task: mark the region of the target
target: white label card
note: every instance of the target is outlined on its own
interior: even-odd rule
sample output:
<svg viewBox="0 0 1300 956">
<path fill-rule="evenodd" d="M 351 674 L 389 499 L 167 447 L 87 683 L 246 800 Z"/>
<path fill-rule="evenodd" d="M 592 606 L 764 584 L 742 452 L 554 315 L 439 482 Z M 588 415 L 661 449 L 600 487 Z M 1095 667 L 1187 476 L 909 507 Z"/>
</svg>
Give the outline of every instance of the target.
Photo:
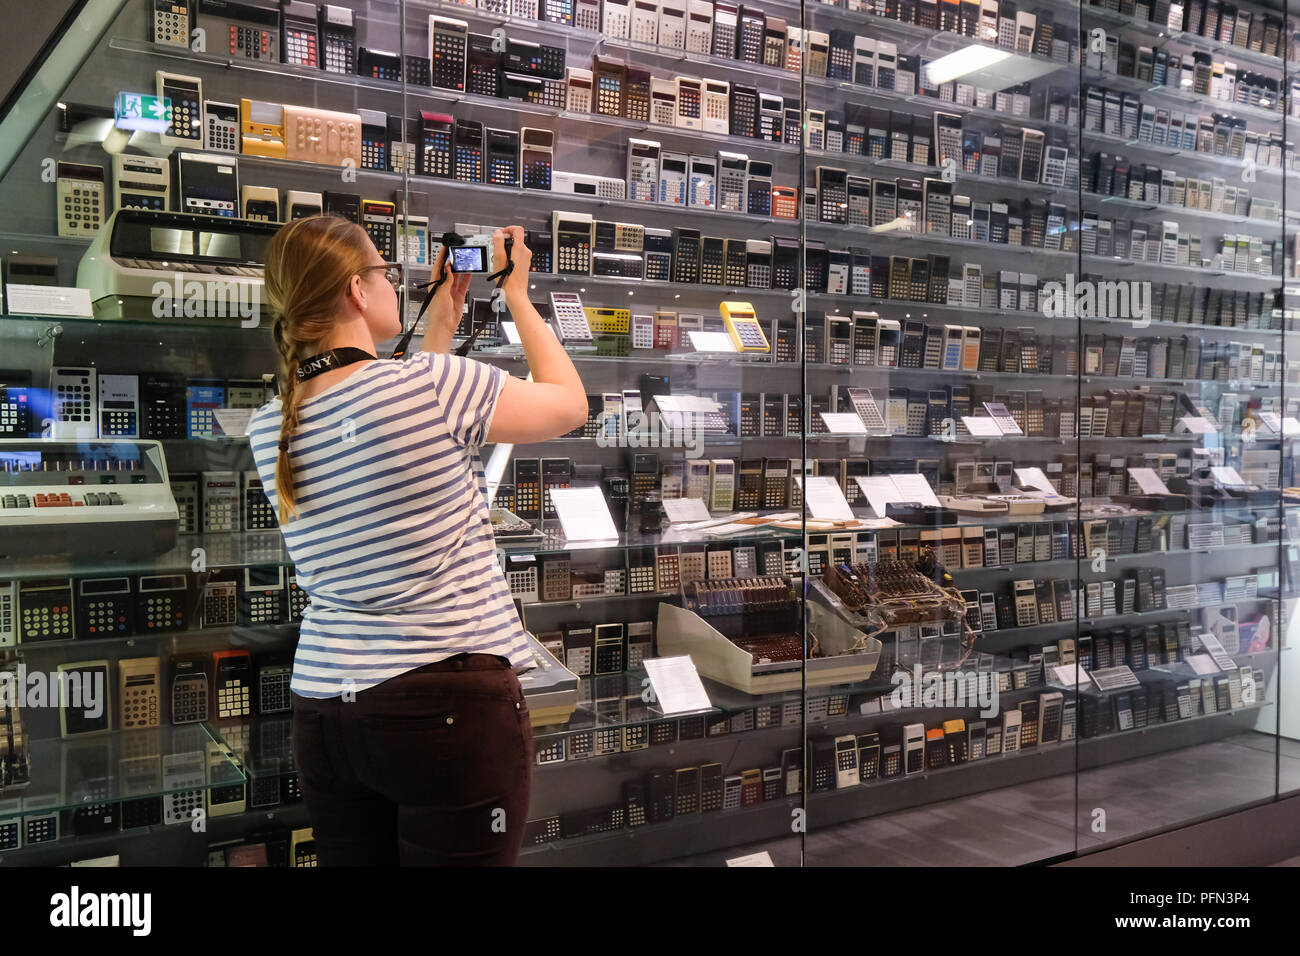
<svg viewBox="0 0 1300 956">
<path fill-rule="evenodd" d="M 1054 497 L 1058 494 L 1057 490 L 1053 487 L 1050 481 L 1039 467 L 1014 468 L 1018 482 L 1022 487 L 1036 489 Z"/>
<path fill-rule="evenodd" d="M 855 479 L 875 514 L 882 518 L 886 517 L 886 504 L 897 499 L 897 489 L 887 476 L 856 476 Z"/>
<path fill-rule="evenodd" d="M 1216 433 L 1218 430 L 1217 424 L 1200 416 L 1186 415 L 1180 418 L 1180 423 L 1191 433 L 1197 435 L 1202 435 Z"/>
<path fill-rule="evenodd" d="M 963 416 L 962 420 L 971 435 L 975 437 L 1000 437 L 1002 432 L 997 423 L 993 418 L 985 416 L 974 417 L 970 416 Z"/>
<path fill-rule="evenodd" d="M 924 476 L 918 473 L 905 473 L 888 476 L 896 488 L 900 496 L 897 500 L 906 501 L 918 501 L 923 505 L 933 507 L 940 507 L 937 497 Z"/>
<path fill-rule="evenodd" d="M 1053 667 L 1054 680 L 1057 684 L 1068 687 L 1074 687 L 1083 681 L 1087 680 L 1087 673 L 1075 664 L 1058 664 Z"/>
<path fill-rule="evenodd" d="M 214 416 L 223 434 L 228 437 L 239 437 L 247 435 L 248 424 L 255 409 L 213 409 Z"/>
<path fill-rule="evenodd" d="M 725 864 L 729 867 L 774 867 L 775 865 L 767 851 L 763 851 L 758 853 L 750 854 L 744 856 L 728 859 Z"/>
<path fill-rule="evenodd" d="M 702 498 L 690 498 L 672 498 L 663 500 L 662 504 L 670 523 L 674 524 L 684 522 L 707 521 L 711 518 Z"/>
<path fill-rule="evenodd" d="M 93 315 L 89 291 L 82 288 L 6 283 L 7 311 L 10 315 L 32 314 L 77 317 L 89 317 Z"/>
<path fill-rule="evenodd" d="M 829 476 L 799 476 L 794 476 L 802 489 L 805 505 L 810 515 L 815 518 L 829 520 L 854 520 L 854 515 L 836 479 Z"/>
<path fill-rule="evenodd" d="M 828 429 L 832 434 L 867 434 L 867 428 L 859 416 L 855 413 L 835 413 L 819 412 L 820 416 Z"/>
<path fill-rule="evenodd" d="M 709 332 L 689 330 L 687 334 L 692 346 L 696 352 L 717 352 L 736 353 L 736 348 L 729 335 L 722 332 Z"/>
<path fill-rule="evenodd" d="M 619 536 L 611 516 L 604 496 L 599 488 L 589 487 L 585 488 L 550 489 L 550 495 L 561 524 L 565 538 L 569 540 L 617 540 Z"/>
<path fill-rule="evenodd" d="M 1233 487 L 1247 484 L 1233 466 L 1212 466 L 1210 470 L 1215 480 L 1225 486 Z"/>
<path fill-rule="evenodd" d="M 1146 467 L 1129 467 L 1128 475 L 1136 481 L 1143 494 L 1169 494 L 1168 488 L 1153 468 Z"/>
<path fill-rule="evenodd" d="M 666 717 L 681 714 L 711 710 L 712 705 L 693 662 L 688 655 L 666 658 L 650 658 L 643 661 L 657 705 Z"/>
<path fill-rule="evenodd" d="M 1210 654 L 1205 653 L 1190 655 L 1186 660 L 1197 675 L 1212 675 L 1220 672 L 1220 669 L 1214 661 Z"/>
</svg>

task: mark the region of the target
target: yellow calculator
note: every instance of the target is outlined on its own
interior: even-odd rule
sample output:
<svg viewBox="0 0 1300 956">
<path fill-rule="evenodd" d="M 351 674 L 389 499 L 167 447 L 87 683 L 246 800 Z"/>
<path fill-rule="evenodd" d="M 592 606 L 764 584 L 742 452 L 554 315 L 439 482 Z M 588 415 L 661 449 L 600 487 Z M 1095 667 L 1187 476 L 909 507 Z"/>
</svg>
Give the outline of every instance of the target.
<svg viewBox="0 0 1300 956">
<path fill-rule="evenodd" d="M 725 301 L 720 304 L 720 311 L 730 336 L 739 352 L 769 351 L 769 344 L 752 304 L 747 302 L 733 301 Z"/>
<path fill-rule="evenodd" d="M 596 307 L 584 307 L 590 329 L 594 334 L 630 334 L 631 312 L 627 309 Z"/>
</svg>

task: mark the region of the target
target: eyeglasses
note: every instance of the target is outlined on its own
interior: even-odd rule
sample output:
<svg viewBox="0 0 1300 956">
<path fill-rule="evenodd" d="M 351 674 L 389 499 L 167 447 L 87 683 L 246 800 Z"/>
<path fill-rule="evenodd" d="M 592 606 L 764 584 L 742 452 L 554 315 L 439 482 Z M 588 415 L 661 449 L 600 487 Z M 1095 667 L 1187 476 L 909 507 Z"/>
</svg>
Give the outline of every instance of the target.
<svg viewBox="0 0 1300 956">
<path fill-rule="evenodd" d="M 385 278 L 395 290 L 400 293 L 403 280 L 403 269 L 401 264 L 397 263 L 386 263 L 382 265 L 378 265 L 366 267 L 361 270 L 362 273 L 383 269 Z"/>
</svg>

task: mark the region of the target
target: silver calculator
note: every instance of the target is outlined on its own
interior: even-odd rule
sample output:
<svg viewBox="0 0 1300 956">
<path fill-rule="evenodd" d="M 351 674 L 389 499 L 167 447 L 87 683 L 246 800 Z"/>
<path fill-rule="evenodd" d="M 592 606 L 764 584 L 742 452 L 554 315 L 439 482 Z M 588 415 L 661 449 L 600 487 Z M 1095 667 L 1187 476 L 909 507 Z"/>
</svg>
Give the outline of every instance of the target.
<svg viewBox="0 0 1300 956">
<path fill-rule="evenodd" d="M 554 327 L 562 343 L 592 341 L 592 335 L 579 294 L 566 292 L 551 292 L 550 299 Z"/>
</svg>

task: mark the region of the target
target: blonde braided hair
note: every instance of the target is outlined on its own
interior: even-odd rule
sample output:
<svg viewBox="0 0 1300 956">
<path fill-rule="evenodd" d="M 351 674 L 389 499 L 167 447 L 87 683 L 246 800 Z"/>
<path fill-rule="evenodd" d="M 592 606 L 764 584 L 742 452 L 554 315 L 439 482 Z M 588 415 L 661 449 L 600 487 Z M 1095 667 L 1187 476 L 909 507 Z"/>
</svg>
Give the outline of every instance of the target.
<svg viewBox="0 0 1300 956">
<path fill-rule="evenodd" d="M 319 351 L 319 344 L 335 328 L 340 302 L 352 277 L 368 266 L 374 247 L 363 227 L 337 216 L 320 215 L 292 221 L 279 229 L 267 247 L 264 284 L 273 315 L 272 336 L 280 357 L 279 384 L 282 407 L 282 421 L 276 475 L 276 486 L 279 522 L 283 524 L 298 513 L 288 445 L 299 423 L 298 371 L 302 360 Z"/>
</svg>

